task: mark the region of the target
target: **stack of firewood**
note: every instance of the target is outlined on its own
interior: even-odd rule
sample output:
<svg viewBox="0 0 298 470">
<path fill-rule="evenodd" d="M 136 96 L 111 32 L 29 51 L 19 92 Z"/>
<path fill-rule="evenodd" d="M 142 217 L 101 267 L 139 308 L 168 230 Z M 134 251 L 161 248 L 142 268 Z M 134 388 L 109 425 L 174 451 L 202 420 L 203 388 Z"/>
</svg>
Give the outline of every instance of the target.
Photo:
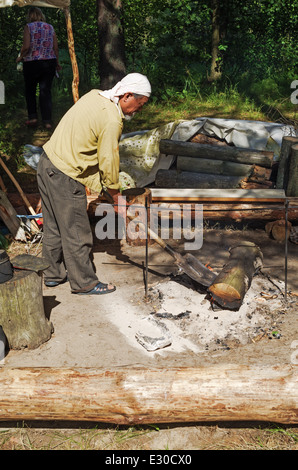
<svg viewBox="0 0 298 470">
<path fill-rule="evenodd" d="M 159 148 L 161 153 L 163 154 L 176 156 L 176 167 L 168 170 L 159 170 L 156 175 L 155 186 L 162 188 L 198 188 L 207 189 L 211 188 L 226 189 L 236 188 L 249 189 L 263 189 L 275 187 L 272 179 L 273 157 L 273 152 L 267 151 L 263 151 L 241 148 L 230 145 L 225 141 L 214 137 L 210 137 L 203 134 L 198 134 L 187 142 L 168 140 L 161 140 Z"/>
</svg>

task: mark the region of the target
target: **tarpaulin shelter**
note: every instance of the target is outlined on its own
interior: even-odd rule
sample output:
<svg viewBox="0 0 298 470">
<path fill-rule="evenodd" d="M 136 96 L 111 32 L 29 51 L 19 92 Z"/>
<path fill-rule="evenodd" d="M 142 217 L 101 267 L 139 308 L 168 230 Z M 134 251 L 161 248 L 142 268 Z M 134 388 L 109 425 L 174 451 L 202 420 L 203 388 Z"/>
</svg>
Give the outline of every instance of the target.
<svg viewBox="0 0 298 470">
<path fill-rule="evenodd" d="M 23 7 L 27 6 L 48 7 L 57 8 L 63 10 L 65 16 L 68 39 L 68 45 L 71 62 L 72 66 L 73 74 L 72 91 L 74 102 L 76 102 L 79 98 L 78 88 L 79 80 L 79 75 L 77 62 L 75 53 L 73 33 L 72 28 L 72 24 L 70 12 L 70 0 L 0 0 L 0 8 L 15 6 Z"/>
</svg>

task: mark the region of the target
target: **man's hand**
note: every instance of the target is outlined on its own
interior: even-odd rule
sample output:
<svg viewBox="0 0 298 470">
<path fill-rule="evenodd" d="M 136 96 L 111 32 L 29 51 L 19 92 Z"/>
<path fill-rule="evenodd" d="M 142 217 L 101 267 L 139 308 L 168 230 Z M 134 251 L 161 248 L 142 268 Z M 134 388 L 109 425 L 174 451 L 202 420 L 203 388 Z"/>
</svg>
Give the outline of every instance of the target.
<svg viewBox="0 0 298 470">
<path fill-rule="evenodd" d="M 126 211 L 128 204 L 127 206 L 126 200 L 121 194 L 118 190 L 110 189 L 106 190 L 104 190 L 103 193 L 109 202 L 112 203 L 112 202 L 109 197 L 112 197 L 114 206 L 114 209 L 117 214 L 124 218 L 126 217 Z"/>
</svg>

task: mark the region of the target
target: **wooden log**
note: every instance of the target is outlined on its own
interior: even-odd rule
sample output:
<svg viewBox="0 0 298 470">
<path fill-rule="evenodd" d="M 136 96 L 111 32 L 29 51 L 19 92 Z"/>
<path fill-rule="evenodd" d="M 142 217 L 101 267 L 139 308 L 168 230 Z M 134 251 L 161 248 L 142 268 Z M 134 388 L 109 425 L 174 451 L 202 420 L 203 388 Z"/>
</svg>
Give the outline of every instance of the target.
<svg viewBox="0 0 298 470">
<path fill-rule="evenodd" d="M 289 157 L 292 145 L 297 144 L 298 142 L 298 137 L 288 136 L 284 136 L 282 140 L 282 144 L 281 146 L 279 162 L 277 175 L 276 186 L 279 189 L 287 189 L 289 173 Z"/>
<path fill-rule="evenodd" d="M 197 158 L 178 156 L 177 159 L 177 171 L 185 171 L 202 173 L 223 175 L 232 176 L 249 176 L 253 174 L 254 166 L 252 165 L 243 164 L 232 162 L 220 160 L 213 160 L 202 158 Z"/>
<path fill-rule="evenodd" d="M 266 223 L 265 228 L 266 233 L 274 239 L 280 242 L 284 242 L 287 235 L 287 239 L 291 238 L 290 237 L 291 229 L 292 225 L 291 222 L 287 221 L 287 226 L 284 219 L 279 219 Z"/>
<path fill-rule="evenodd" d="M 250 179 L 254 179 L 258 181 L 262 181 L 266 180 L 269 181 L 271 177 L 272 171 L 272 169 L 267 169 L 258 165 L 254 165 L 253 168 L 252 175 L 251 173 Z"/>
<path fill-rule="evenodd" d="M 229 220 L 240 221 L 252 220 L 269 221 L 283 219 L 285 216 L 285 211 L 284 207 L 269 203 L 265 204 L 249 203 L 224 203 L 212 204 L 203 202 L 203 219 Z M 176 212 L 178 220 L 181 216 L 182 210 L 185 214 L 189 210 L 191 220 L 195 220 L 196 213 L 192 202 L 183 203 L 163 202 L 158 203 L 159 209 L 159 215 L 160 219 L 167 219 L 174 220 Z M 298 221 L 298 204 L 295 208 L 288 207 L 288 219 L 293 222 Z M 158 202 L 153 202 L 154 206 Z M 177 211 L 174 210 L 178 206 Z"/>
<path fill-rule="evenodd" d="M 173 170 L 158 170 L 155 179 L 155 186 L 163 188 L 196 188 L 194 189 L 202 188 L 206 189 L 217 188 L 219 189 L 224 188 L 239 188 L 246 178 L 243 176 L 237 176 L 215 175 L 210 174 L 187 172 L 189 171 L 180 172 Z"/>
<path fill-rule="evenodd" d="M 296 144 L 291 147 L 290 157 L 289 168 L 289 174 L 287 187 L 286 191 L 286 195 L 289 197 L 298 197 L 298 144 Z"/>
<path fill-rule="evenodd" d="M 18 271 L 16 270 L 12 279 L 0 285 L 0 323 L 7 338 L 8 344 L 10 349 L 24 349 L 22 348 L 34 349 L 50 339 L 53 329 L 52 323 L 46 318 L 44 310 L 42 290 L 42 279 L 41 274 L 31 271 L 26 270 Z"/>
<path fill-rule="evenodd" d="M 221 160 L 247 164 L 256 164 L 267 168 L 271 168 L 273 160 L 274 152 L 265 151 L 261 151 L 250 149 L 229 146 L 225 147 L 211 145 L 207 145 L 190 142 L 185 142 L 163 139 L 160 142 L 159 147 L 160 153 L 164 154 L 182 156 L 195 157 L 199 157 L 214 160 Z"/>
<path fill-rule="evenodd" d="M 242 303 L 244 297 L 251 284 L 252 279 L 254 275 L 262 266 L 263 255 L 259 247 L 253 243 L 248 241 L 244 241 L 239 245 L 234 246 L 229 249 L 230 257 L 227 263 L 214 281 L 212 285 L 208 287 L 208 292 L 212 294 L 212 299 L 223 308 L 232 309 L 239 309 Z"/>
<path fill-rule="evenodd" d="M 273 188 L 274 184 L 272 181 L 268 181 L 264 180 L 265 181 L 259 181 L 257 180 L 255 181 L 251 179 L 246 180 L 248 181 L 242 181 L 241 184 L 241 188 L 246 189 L 250 189 Z"/>
<path fill-rule="evenodd" d="M 18 218 L 15 210 L 8 199 L 5 193 L 0 189 L 0 217 L 10 232 L 13 238 L 20 241 L 26 241 L 26 236 L 24 231 L 20 224 L 20 222 Z"/>
<path fill-rule="evenodd" d="M 123 425 L 161 423 L 177 423 L 235 421 L 272 422 L 290 424 L 298 424 L 298 400 L 297 391 L 298 372 L 292 365 L 259 366 L 223 364 L 197 368 L 147 369 L 142 367 L 107 369 L 100 370 L 92 368 L 12 368 L 5 366 L 0 369 L 0 421 L 34 420 L 91 421 Z"/>
<path fill-rule="evenodd" d="M 229 144 L 223 139 L 213 136 L 209 136 L 205 134 L 198 133 L 189 140 L 192 142 L 194 142 L 202 144 L 206 144 L 224 146 L 229 146 Z"/>
</svg>

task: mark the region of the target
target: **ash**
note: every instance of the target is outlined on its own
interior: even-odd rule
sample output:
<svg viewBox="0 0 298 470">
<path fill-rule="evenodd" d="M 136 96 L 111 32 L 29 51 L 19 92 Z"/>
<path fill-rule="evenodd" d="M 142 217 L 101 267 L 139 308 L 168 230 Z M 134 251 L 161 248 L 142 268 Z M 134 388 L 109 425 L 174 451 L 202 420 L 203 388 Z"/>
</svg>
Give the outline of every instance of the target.
<svg viewBox="0 0 298 470">
<path fill-rule="evenodd" d="M 157 284 L 148 291 L 149 302 L 152 307 L 151 317 L 157 322 L 168 330 L 171 341 L 171 347 L 174 351 L 189 349 L 197 353 L 205 351 L 212 351 L 228 349 L 258 341 L 266 336 L 272 335 L 272 331 L 277 329 L 284 320 L 285 309 L 284 294 L 284 282 L 277 280 L 272 280 L 261 272 L 253 278 L 251 286 L 245 296 L 241 306 L 237 311 L 224 309 L 212 303 L 206 291 L 185 275 L 173 277 Z"/>
</svg>

